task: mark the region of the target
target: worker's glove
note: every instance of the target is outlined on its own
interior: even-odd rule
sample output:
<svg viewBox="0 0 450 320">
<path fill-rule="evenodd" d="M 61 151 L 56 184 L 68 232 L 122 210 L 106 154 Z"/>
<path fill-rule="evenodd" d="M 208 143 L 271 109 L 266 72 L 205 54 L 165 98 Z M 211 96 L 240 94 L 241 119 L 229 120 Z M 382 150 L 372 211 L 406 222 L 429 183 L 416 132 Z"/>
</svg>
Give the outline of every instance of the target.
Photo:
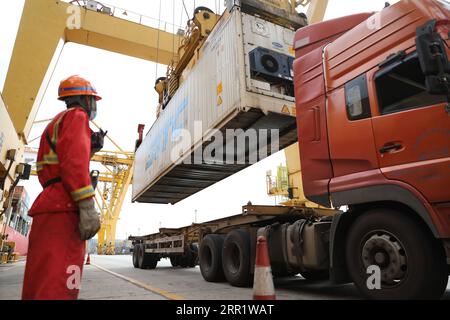
<svg viewBox="0 0 450 320">
<path fill-rule="evenodd" d="M 95 208 L 94 198 L 82 200 L 78 203 L 80 218 L 79 224 L 79 228 L 81 240 L 88 240 L 94 237 L 100 228 L 100 220 L 99 215 Z"/>
</svg>

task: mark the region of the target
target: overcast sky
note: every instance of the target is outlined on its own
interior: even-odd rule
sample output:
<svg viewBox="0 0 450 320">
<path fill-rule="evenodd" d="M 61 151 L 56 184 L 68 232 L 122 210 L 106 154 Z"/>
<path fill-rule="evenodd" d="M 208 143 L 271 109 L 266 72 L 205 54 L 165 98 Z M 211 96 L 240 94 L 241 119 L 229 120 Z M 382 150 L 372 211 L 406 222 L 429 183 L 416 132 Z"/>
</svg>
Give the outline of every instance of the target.
<svg viewBox="0 0 450 320">
<path fill-rule="evenodd" d="M 166 67 L 150 62 L 70 43 L 65 46 L 37 116 L 37 120 L 50 118 L 64 109 L 64 104 L 56 100 L 58 87 L 60 80 L 74 74 L 78 74 L 90 80 L 96 87 L 103 100 L 98 103 L 99 111 L 96 120 L 123 149 L 132 151 L 137 137 L 137 125 L 141 123 L 146 124 L 146 131 L 154 121 L 157 102 L 157 96 L 153 88 L 156 78 L 165 75 Z M 180 227 L 193 222 L 195 209 L 197 211 L 197 223 L 236 214 L 241 213 L 241 206 L 250 201 L 254 204 L 275 204 L 275 199 L 266 196 L 266 171 L 272 169 L 273 173 L 278 165 L 285 162 L 284 152 L 280 152 L 243 171 L 175 205 L 132 204 L 130 191 L 126 198 L 117 228 L 117 238 L 123 238 L 131 234 L 146 234 L 156 232 L 160 226 L 167 227 Z M 159 6 L 161 2 L 161 26 L 170 31 L 175 28 L 170 24 L 185 26 L 186 18 L 180 0 L 107 0 L 107 4 L 127 9 L 129 13 L 128 17 L 133 18 L 132 11 L 148 17 L 147 22 L 158 25 Z M 0 88 L 3 87 L 23 7 L 24 0 L 5 1 L 0 14 Z M 377 11 L 384 7 L 385 0 L 331 0 L 325 18 L 330 19 L 355 13 Z M 195 6 L 206 6 L 215 11 L 223 12 L 223 0 L 207 0 L 201 1 L 185 0 L 188 11 L 191 16 Z M 41 190 L 36 177 L 24 183 L 33 201 Z M 35 125 L 30 135 L 30 140 L 41 135 L 45 125 Z M 31 145 L 37 147 L 39 139 Z M 107 144 L 106 149 L 113 149 Z"/>
</svg>

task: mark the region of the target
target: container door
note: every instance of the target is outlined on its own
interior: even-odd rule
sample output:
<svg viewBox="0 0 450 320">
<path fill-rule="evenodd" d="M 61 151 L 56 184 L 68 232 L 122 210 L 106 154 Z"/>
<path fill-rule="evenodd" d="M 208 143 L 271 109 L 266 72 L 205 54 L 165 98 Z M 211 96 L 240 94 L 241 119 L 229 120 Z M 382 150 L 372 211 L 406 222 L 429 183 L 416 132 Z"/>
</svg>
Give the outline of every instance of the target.
<svg viewBox="0 0 450 320">
<path fill-rule="evenodd" d="M 450 201 L 450 116 L 445 97 L 437 95 L 429 95 L 425 88 L 425 80 L 416 52 L 404 59 L 380 70 L 375 75 L 373 83 L 377 98 L 379 115 L 373 118 L 373 127 L 380 168 L 385 176 L 389 179 L 402 181 L 414 187 L 431 202 L 441 202 Z"/>
</svg>

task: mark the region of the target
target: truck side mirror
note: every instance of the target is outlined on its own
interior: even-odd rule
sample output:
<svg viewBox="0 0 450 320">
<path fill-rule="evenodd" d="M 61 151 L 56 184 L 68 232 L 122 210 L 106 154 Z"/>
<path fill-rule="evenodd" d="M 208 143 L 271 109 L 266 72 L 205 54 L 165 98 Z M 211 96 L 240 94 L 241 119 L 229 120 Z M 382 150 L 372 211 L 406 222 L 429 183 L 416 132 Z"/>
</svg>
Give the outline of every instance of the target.
<svg viewBox="0 0 450 320">
<path fill-rule="evenodd" d="M 416 30 L 416 43 L 417 51 L 421 67 L 425 77 L 425 82 L 427 90 L 430 94 L 439 95 L 445 95 L 450 96 L 450 65 L 443 40 L 438 32 L 436 32 L 436 20 L 431 20 Z"/>
</svg>

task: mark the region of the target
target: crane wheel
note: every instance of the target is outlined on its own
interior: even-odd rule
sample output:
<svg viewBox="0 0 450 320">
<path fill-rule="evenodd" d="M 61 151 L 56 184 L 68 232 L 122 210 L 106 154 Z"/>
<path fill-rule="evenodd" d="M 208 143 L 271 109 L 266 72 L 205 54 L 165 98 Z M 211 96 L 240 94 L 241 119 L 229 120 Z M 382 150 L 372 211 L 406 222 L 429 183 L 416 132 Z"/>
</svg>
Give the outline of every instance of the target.
<svg viewBox="0 0 450 320">
<path fill-rule="evenodd" d="M 227 236 L 224 242 L 222 256 L 222 263 L 225 276 L 228 282 L 232 285 L 238 287 L 247 287 L 251 285 L 253 279 L 251 271 L 251 263 L 250 259 L 251 255 L 250 242 L 250 234 L 245 230 L 240 229 L 231 231 Z"/>
<path fill-rule="evenodd" d="M 207 234 L 201 242 L 199 250 L 199 260 L 200 270 L 203 277 L 206 281 L 211 282 L 219 282 L 224 280 L 224 275 L 222 265 L 222 250 L 224 239 L 224 235 L 214 234 Z"/>
<path fill-rule="evenodd" d="M 385 208 L 379 208 L 365 212 L 358 217 L 350 228 L 346 244 L 346 260 L 349 273 L 358 288 L 368 299 L 439 299 L 445 291 L 448 280 L 448 272 L 444 250 L 439 241 L 435 239 L 425 226 L 411 216 L 411 212 L 402 212 Z"/>
</svg>

